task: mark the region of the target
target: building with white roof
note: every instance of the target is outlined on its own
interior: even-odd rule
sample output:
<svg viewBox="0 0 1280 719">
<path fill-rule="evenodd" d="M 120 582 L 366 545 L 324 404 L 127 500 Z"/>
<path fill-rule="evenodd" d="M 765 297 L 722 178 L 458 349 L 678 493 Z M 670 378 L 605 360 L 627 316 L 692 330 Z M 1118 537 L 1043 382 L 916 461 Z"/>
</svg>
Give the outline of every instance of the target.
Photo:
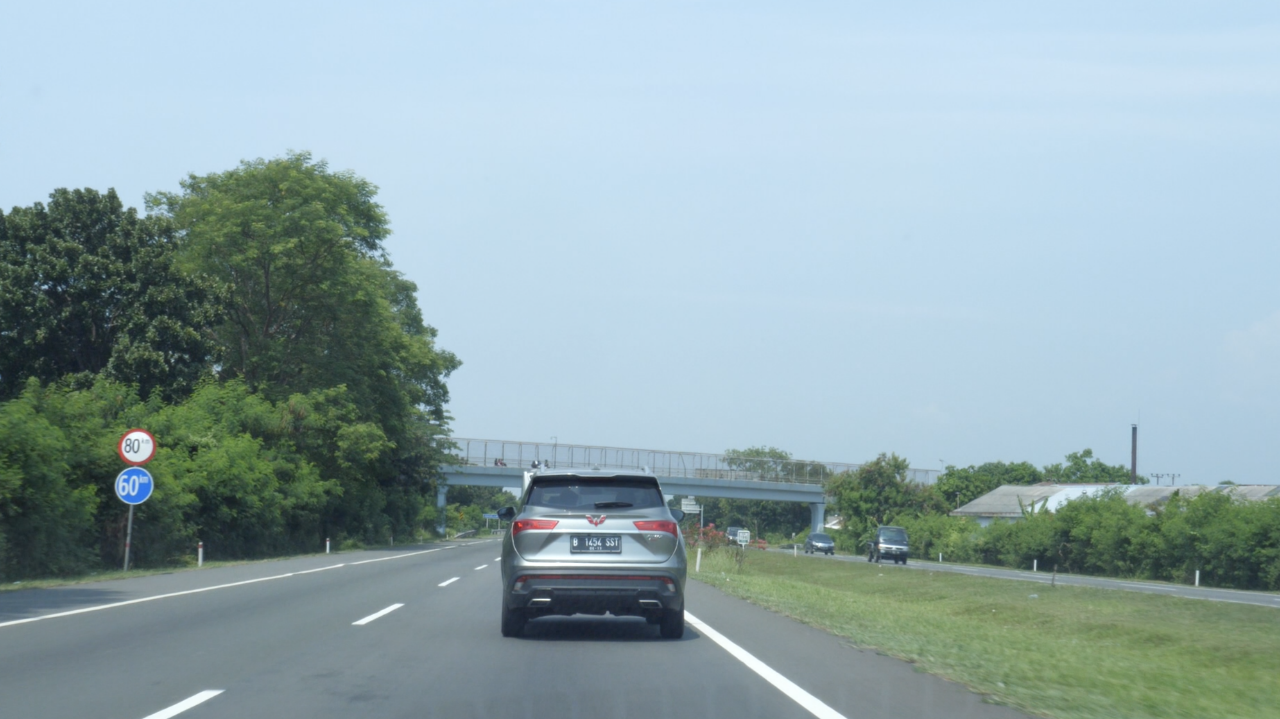
<svg viewBox="0 0 1280 719">
<path fill-rule="evenodd" d="M 1133 504 L 1149 507 L 1165 503 L 1177 491 L 1187 498 L 1208 491 L 1228 493 L 1242 499 L 1261 500 L 1280 496 L 1280 485 L 1221 485 L 1214 487 L 1199 485 L 1169 486 L 1104 484 L 1062 484 L 1043 483 L 1035 485 L 1004 485 L 950 512 L 951 516 L 971 518 L 984 527 L 997 520 L 1015 521 L 1024 517 L 1024 511 L 1054 511 L 1070 500 L 1087 495 L 1096 495 L 1107 489 L 1122 488 L 1127 500 Z"/>
</svg>

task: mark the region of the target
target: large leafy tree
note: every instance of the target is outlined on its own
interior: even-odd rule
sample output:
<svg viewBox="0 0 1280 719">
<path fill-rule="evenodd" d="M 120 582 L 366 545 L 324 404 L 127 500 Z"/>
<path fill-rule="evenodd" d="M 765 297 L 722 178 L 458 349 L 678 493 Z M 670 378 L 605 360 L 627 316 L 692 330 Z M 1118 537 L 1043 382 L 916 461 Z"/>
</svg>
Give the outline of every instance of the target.
<svg viewBox="0 0 1280 719">
<path fill-rule="evenodd" d="M 703 505 L 705 521 L 722 529 L 728 526 L 746 526 L 756 537 L 773 532 L 781 533 L 785 536 L 802 531 L 810 525 L 810 509 L 806 503 L 720 498 L 704 500 Z M 804 481 L 823 482 L 831 473 L 823 464 L 793 460 L 790 453 L 772 446 L 758 446 L 745 449 L 730 449 L 725 452 L 726 464 L 735 472 L 746 472 L 759 479 L 775 481 Z"/>
<path fill-rule="evenodd" d="M 416 520 L 424 498 L 424 479 L 431 479 L 440 458 L 437 439 L 444 431 L 448 394 L 445 379 L 460 364 L 456 356 L 435 346 L 436 330 L 425 323 L 416 298 L 417 286 L 392 269 L 382 243 L 389 234 L 386 215 L 375 199 L 377 187 L 350 172 L 335 172 L 306 153 L 293 153 L 279 159 L 246 161 L 230 171 L 186 178 L 179 192 L 148 195 L 148 206 L 180 228 L 182 266 L 213 283 L 223 299 L 224 319 L 212 329 L 219 348 L 217 368 L 222 379 L 239 379 L 271 401 L 309 404 L 296 421 L 316 425 L 310 436 L 326 438 L 300 446 L 328 478 L 339 478 L 343 488 L 327 515 L 328 526 L 373 538 Z"/>
<path fill-rule="evenodd" d="M 834 499 L 835 508 L 845 521 L 844 531 L 851 539 L 861 542 L 877 525 L 890 524 L 905 518 L 946 511 L 934 489 L 908 480 L 909 462 L 895 454 L 881 454 L 874 460 L 863 465 L 854 471 L 837 474 L 828 483 L 828 492 Z"/>
<path fill-rule="evenodd" d="M 935 490 L 939 493 L 944 504 L 953 509 L 969 502 L 1003 485 L 1031 485 L 1044 481 L 1044 474 L 1033 465 L 1027 462 L 1006 463 L 1002 462 L 988 462 L 978 466 L 963 467 L 947 466 L 946 470 L 938 479 L 934 486 Z"/>
<path fill-rule="evenodd" d="M 29 377 L 45 382 L 72 376 L 87 384 L 99 373 L 125 383 L 137 385 L 145 398 L 158 389 L 166 400 L 186 395 L 207 368 L 212 345 L 204 329 L 217 317 L 216 303 L 203 283 L 176 267 L 177 242 L 172 224 L 163 217 L 140 217 L 134 208 L 125 209 L 114 190 L 60 189 L 52 192 L 48 206 L 15 207 L 7 216 L 0 214 L 0 399 L 15 397 Z"/>
<path fill-rule="evenodd" d="M 397 392 L 416 386 L 413 397 L 438 408 L 447 397 L 438 379 L 457 366 L 456 357 L 433 349 L 434 329 L 423 324 L 414 296 L 416 287 L 389 268 L 382 242 L 390 234 L 385 213 L 374 200 L 376 186 L 348 172 L 331 172 L 323 161 L 313 161 L 308 153 L 295 153 L 278 159 L 247 161 L 230 171 L 184 179 L 181 193 L 158 193 L 148 196 L 149 206 L 172 218 L 182 230 L 187 267 L 216 281 L 226 293 L 227 319 L 216 330 L 222 348 L 221 373 L 243 378 L 252 388 L 282 397 L 300 390 L 345 384 L 374 405 L 382 384 L 399 385 Z"/>
<path fill-rule="evenodd" d="M 1095 458 L 1091 449 L 1086 448 L 1081 452 L 1074 452 L 1067 455 L 1064 462 L 1046 466 L 1044 470 L 1045 480 L 1061 483 L 1108 483 L 1131 484 L 1130 469 L 1121 465 L 1108 465 L 1100 459 Z M 1148 484 L 1148 478 L 1138 474 L 1135 484 Z"/>
</svg>

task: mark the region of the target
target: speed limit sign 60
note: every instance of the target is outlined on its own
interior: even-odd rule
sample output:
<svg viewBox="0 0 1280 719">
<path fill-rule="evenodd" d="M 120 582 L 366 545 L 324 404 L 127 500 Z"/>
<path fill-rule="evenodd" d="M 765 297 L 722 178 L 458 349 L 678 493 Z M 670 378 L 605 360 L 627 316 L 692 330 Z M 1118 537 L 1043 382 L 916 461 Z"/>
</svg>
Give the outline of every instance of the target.
<svg viewBox="0 0 1280 719">
<path fill-rule="evenodd" d="M 152 434 L 143 429 L 131 429 L 122 436 L 118 445 L 118 454 L 125 463 L 133 465 L 141 465 L 150 461 L 154 456 L 156 448 L 156 443 Z"/>
<path fill-rule="evenodd" d="M 121 472 L 117 477 L 115 483 L 115 492 L 122 501 L 130 505 L 139 505 L 146 501 L 152 494 L 154 487 L 154 479 L 148 471 L 140 467 L 129 467 Z"/>
</svg>

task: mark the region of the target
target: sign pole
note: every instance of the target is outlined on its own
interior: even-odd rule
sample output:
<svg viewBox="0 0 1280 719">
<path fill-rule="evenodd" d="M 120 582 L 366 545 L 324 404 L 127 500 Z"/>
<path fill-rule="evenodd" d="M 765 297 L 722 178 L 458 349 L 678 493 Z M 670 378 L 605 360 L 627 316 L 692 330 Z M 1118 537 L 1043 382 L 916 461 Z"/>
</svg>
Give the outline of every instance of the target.
<svg viewBox="0 0 1280 719">
<path fill-rule="evenodd" d="M 129 508 L 128 521 L 125 548 L 123 570 L 127 572 L 129 565 L 131 540 L 134 512 L 134 505 L 130 504 Z"/>
</svg>

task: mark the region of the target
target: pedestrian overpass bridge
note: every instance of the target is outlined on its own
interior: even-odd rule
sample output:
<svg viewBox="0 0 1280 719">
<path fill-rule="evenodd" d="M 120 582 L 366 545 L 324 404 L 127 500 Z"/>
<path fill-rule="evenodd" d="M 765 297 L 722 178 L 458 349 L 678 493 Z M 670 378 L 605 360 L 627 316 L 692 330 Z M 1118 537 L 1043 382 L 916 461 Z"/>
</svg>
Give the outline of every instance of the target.
<svg viewBox="0 0 1280 719">
<path fill-rule="evenodd" d="M 670 495 L 803 502 L 809 504 L 811 511 L 811 531 L 822 531 L 826 503 L 825 482 L 830 476 L 859 468 L 860 464 L 737 457 L 724 455 L 562 444 L 483 439 L 452 438 L 454 462 L 440 467 L 447 482 L 438 487 L 437 504 L 443 522 L 449 486 L 485 486 L 521 490 L 525 472 L 537 466 L 558 469 L 614 469 L 653 473 L 660 478 L 664 491 Z M 939 470 L 910 469 L 908 480 L 924 484 L 933 484 Z"/>
</svg>

